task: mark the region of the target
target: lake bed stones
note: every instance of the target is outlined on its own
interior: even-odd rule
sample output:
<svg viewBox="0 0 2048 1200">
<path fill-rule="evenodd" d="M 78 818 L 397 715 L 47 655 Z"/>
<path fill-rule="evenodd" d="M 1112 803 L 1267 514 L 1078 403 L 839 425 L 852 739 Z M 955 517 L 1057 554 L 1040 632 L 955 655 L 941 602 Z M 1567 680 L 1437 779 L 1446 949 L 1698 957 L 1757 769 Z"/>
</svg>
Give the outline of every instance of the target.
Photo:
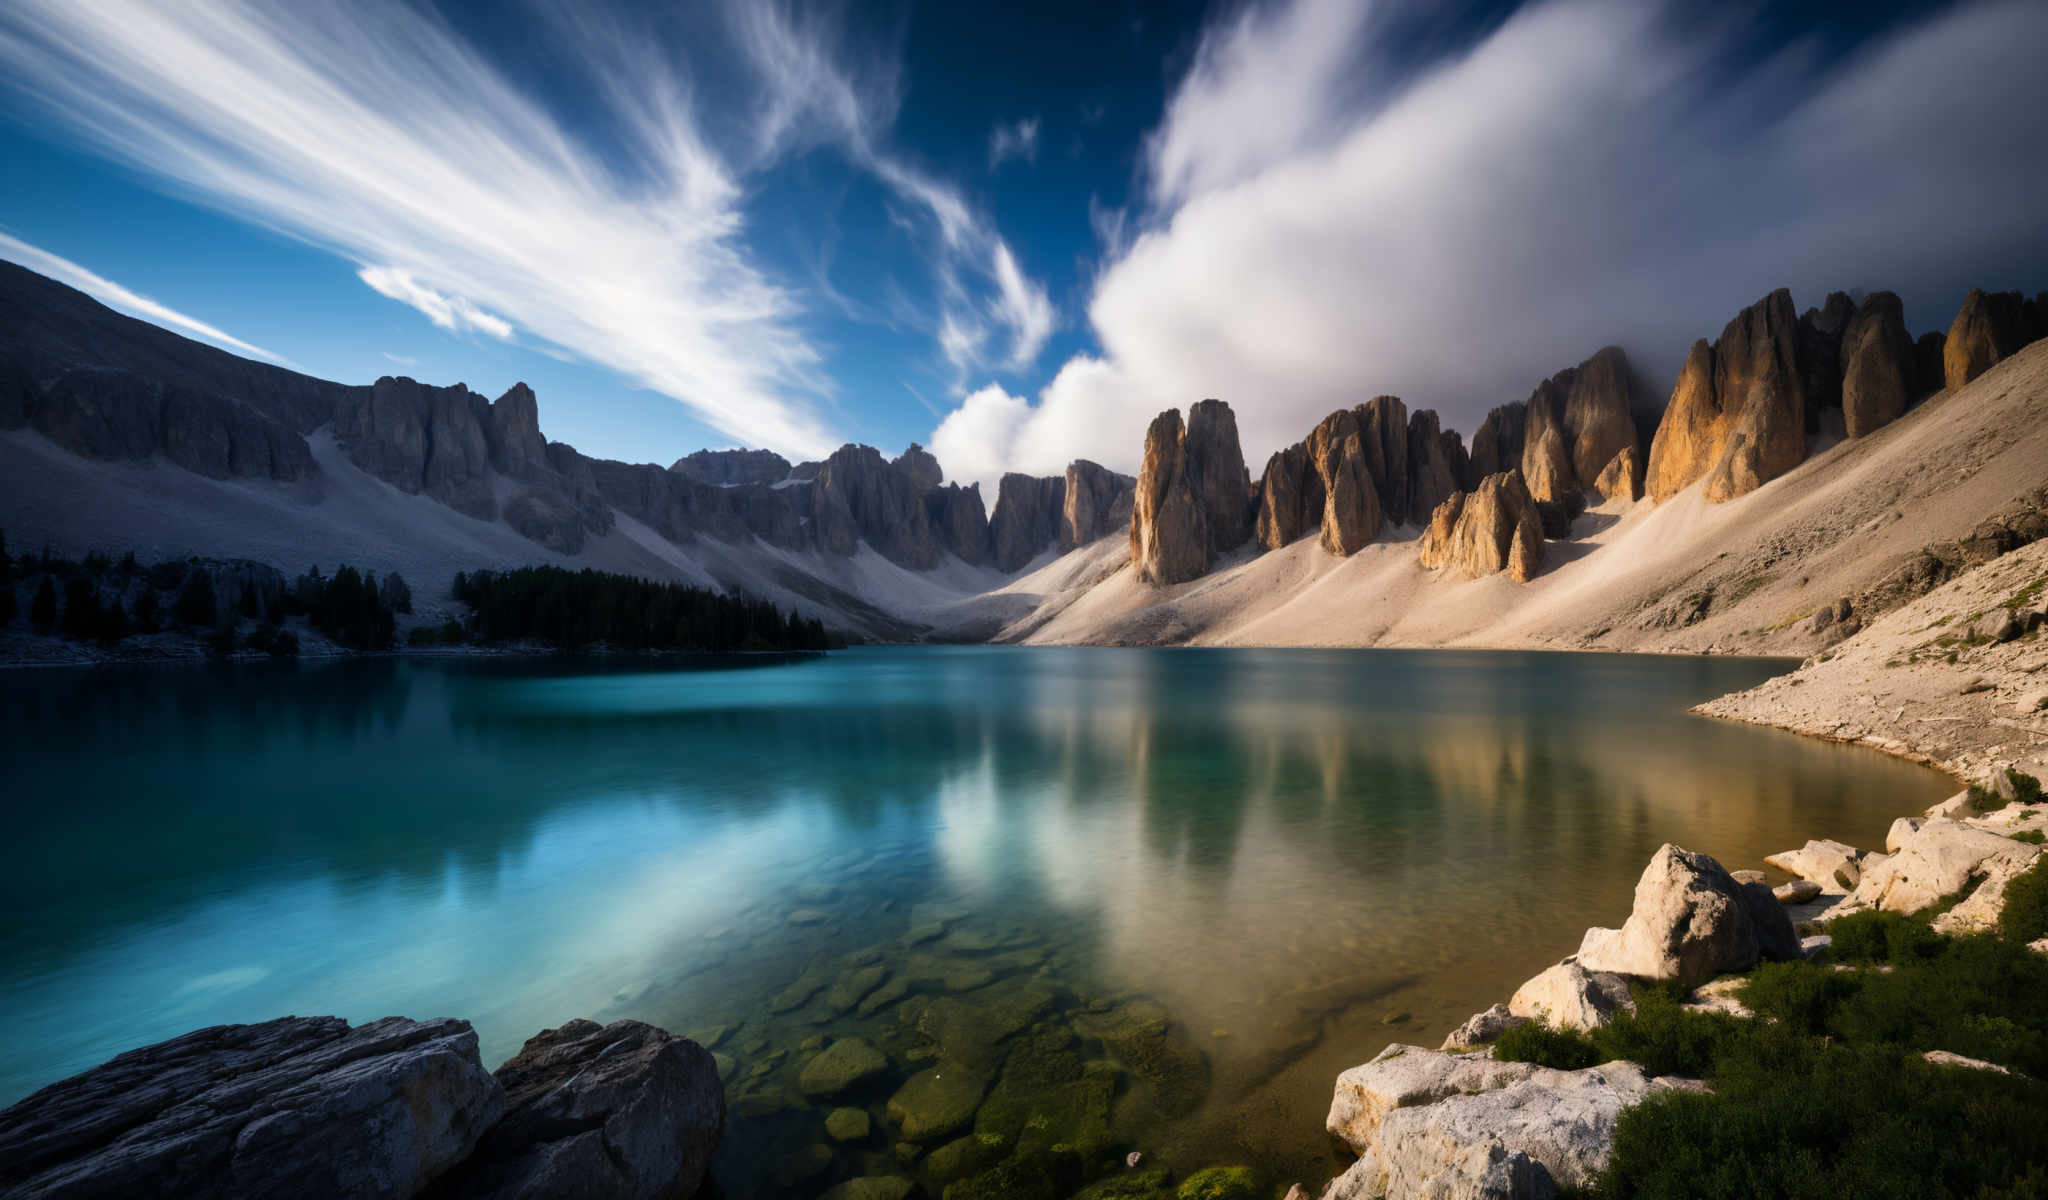
<svg viewBox="0 0 2048 1200">
<path fill-rule="evenodd" d="M 840 1039 L 811 1059 L 804 1067 L 799 1077 L 799 1088 L 808 1096 L 834 1096 L 887 1069 L 888 1061 L 885 1055 L 871 1043 L 860 1037 Z"/>
</svg>

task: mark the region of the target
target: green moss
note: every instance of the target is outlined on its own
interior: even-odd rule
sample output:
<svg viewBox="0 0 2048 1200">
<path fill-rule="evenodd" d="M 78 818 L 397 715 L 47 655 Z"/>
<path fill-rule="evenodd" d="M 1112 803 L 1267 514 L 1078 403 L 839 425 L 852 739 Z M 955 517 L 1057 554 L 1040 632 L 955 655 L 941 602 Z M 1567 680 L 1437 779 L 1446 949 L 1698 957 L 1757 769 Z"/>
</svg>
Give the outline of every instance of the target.
<svg viewBox="0 0 2048 1200">
<path fill-rule="evenodd" d="M 1210 1167 L 1197 1172 L 1183 1181 L 1175 1193 L 1177 1200 L 1257 1200 L 1258 1192 L 1255 1174 L 1249 1167 Z"/>
<path fill-rule="evenodd" d="M 1073 1200 L 1173 1200 L 1174 1195 L 1169 1172 L 1162 1168 L 1152 1168 L 1140 1171 L 1129 1171 L 1097 1182 L 1077 1193 Z"/>
</svg>

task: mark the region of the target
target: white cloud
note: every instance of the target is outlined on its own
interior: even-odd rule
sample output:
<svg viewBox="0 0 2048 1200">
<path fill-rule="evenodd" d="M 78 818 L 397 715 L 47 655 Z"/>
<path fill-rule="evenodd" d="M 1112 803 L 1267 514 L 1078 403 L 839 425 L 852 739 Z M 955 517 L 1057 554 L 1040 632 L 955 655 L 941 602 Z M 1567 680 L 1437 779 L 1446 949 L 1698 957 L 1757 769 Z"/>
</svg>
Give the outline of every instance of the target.
<svg viewBox="0 0 2048 1200">
<path fill-rule="evenodd" d="M 110 307 L 169 326 L 233 351 L 290 367 L 297 365 L 282 356 L 236 338 L 211 325 L 181 313 L 103 277 L 74 262 L 0 232 L 0 255 L 21 265 L 86 293 Z"/>
<path fill-rule="evenodd" d="M 1027 362 L 1042 346 L 1053 319 L 1043 288 L 1022 273 L 1007 243 L 956 189 L 887 149 L 899 91 L 890 59 L 866 55 L 826 19 L 764 0 L 727 5 L 729 30 L 760 82 L 747 146 L 730 155 L 713 146 L 675 45 L 655 18 L 584 5 L 545 9 L 555 60 L 577 74 L 585 106 L 572 127 L 430 13 L 387 0 L 343 6 L 277 6 L 225 0 L 23 0 L 0 9 L 0 67 L 19 91 L 106 151 L 214 204 L 351 258 L 368 286 L 417 309 L 438 327 L 568 352 L 677 399 L 736 440 L 813 458 L 844 440 L 817 415 L 831 388 L 820 353 L 803 331 L 802 299 L 757 264 L 746 242 L 746 176 L 812 145 L 830 143 L 931 219 L 941 297 L 928 325 L 936 337 L 944 315 L 1003 331 L 968 364 Z"/>
<path fill-rule="evenodd" d="M 1019 159 L 1029 163 L 1035 163 L 1039 143 L 1040 117 L 1033 116 L 1010 123 L 998 123 L 990 133 L 989 166 L 991 171 L 998 169 L 1006 160 Z"/>
<path fill-rule="evenodd" d="M 1948 11 L 1827 64 L 1787 55 L 1744 70 L 1726 36 L 1702 36 L 1663 7 L 1617 0 L 1548 0 L 1523 9 L 1467 51 L 1368 99 L 1369 81 L 1334 82 L 1372 57 L 1372 27 L 1328 0 L 1249 10 L 1210 31 L 1149 144 L 1155 210 L 1112 240 L 1087 311 L 1103 354 L 1071 360 L 1021 415 L 1005 406 L 1006 455 L 977 469 L 1049 471 L 1077 455 L 1134 470 L 1145 425 L 1159 410 L 1215 395 L 1233 404 L 1252 471 L 1332 409 L 1391 392 L 1469 434 L 1488 407 L 1524 398 L 1538 380 L 1613 341 L 1624 345 L 1658 389 L 1668 387 L 1686 347 L 1773 287 L 1789 286 L 1803 306 L 1836 287 L 1898 290 L 1917 329 L 1945 324 L 1967 286 L 2041 286 L 2022 271 L 2048 272 L 2048 108 L 2038 104 L 2036 48 L 2048 42 L 2048 6 L 1987 2 Z"/>
<path fill-rule="evenodd" d="M 377 292 L 417 309 L 437 327 L 454 332 L 477 331 L 501 340 L 513 340 L 512 325 L 503 319 L 480 309 L 462 297 L 445 295 L 417 282 L 409 272 L 387 267 L 366 266 L 359 270 L 359 278 Z"/>
<path fill-rule="evenodd" d="M 422 366 L 422 360 L 415 357 L 387 352 L 382 352 L 382 357 L 391 362 L 402 367 L 415 368 Z"/>
<path fill-rule="evenodd" d="M 1013 441 L 1032 410 L 1025 399 L 1010 395 L 994 384 L 967 395 L 956 409 L 946 415 L 930 436 L 929 449 L 939 459 L 949 479 L 965 484 L 978 484 L 985 503 L 992 506 L 997 496 L 997 483 L 1009 464 Z"/>
</svg>

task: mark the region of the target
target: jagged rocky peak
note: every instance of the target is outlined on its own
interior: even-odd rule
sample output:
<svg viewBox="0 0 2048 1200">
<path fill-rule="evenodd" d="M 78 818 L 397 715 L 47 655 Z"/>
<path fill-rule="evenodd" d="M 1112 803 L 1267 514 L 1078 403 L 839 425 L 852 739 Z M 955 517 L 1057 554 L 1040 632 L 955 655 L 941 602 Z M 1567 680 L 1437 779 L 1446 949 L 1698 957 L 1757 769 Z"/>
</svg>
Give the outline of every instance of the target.
<svg viewBox="0 0 2048 1200">
<path fill-rule="evenodd" d="M 1944 340 L 1944 383 L 1949 390 L 1957 390 L 2046 331 L 2037 329 L 2048 306 L 2048 292 L 2036 301 L 2026 301 L 2018 291 L 1991 293 L 1973 288 L 1967 295 Z"/>
<path fill-rule="evenodd" d="M 1303 441 L 1276 454 L 1269 460 L 1259 487 L 1255 531 L 1263 547 L 1274 550 L 1315 529 L 1321 545 L 1333 554 L 1349 555 L 1378 536 L 1385 519 L 1373 467 L 1374 447 L 1368 443 L 1363 407 L 1330 413 Z"/>
<path fill-rule="evenodd" d="M 1185 423 L 1176 409 L 1158 415 L 1147 430 L 1142 468 L 1136 482 L 1131 522 L 1131 558 L 1143 580 L 1166 584 L 1184 582 L 1206 573 L 1217 554 L 1234 549 L 1249 537 L 1253 523 L 1251 492 L 1232 411 L 1224 402 L 1211 399 L 1194 404 Z"/>
<path fill-rule="evenodd" d="M 924 498 L 928 520 L 939 546 L 964 562 L 974 565 L 983 565 L 991 561 L 990 530 L 983 502 L 977 485 L 943 484 L 925 493 Z"/>
<path fill-rule="evenodd" d="M 546 442 L 540 431 L 537 396 L 525 382 L 517 382 L 489 406 L 489 418 L 485 430 L 491 461 L 501 472 L 519 478 L 534 469 L 546 468 Z"/>
<path fill-rule="evenodd" d="M 1809 309 L 1799 317 L 1798 328 L 1802 388 L 1807 398 L 1807 431 L 1818 432 L 1822 410 L 1842 407 L 1841 396 L 1844 336 L 1858 306 L 1847 294 L 1839 291 L 1829 294 L 1821 307 Z"/>
<path fill-rule="evenodd" d="M 1128 526 L 1136 482 L 1134 477 L 1114 472 L 1092 461 L 1083 459 L 1070 462 L 1065 475 L 1061 517 L 1057 542 L 1062 550 L 1070 550 L 1090 543 Z"/>
<path fill-rule="evenodd" d="M 1718 503 L 1744 495 L 1803 462 L 1806 452 L 1806 398 L 1803 389 L 1798 326 L 1789 292 L 1780 288 L 1735 316 L 1716 343 L 1696 342 L 1682 370 L 1651 448 L 1645 485 L 1650 496 L 1661 502 L 1703 478 L 1706 500 Z"/>
<path fill-rule="evenodd" d="M 385 376 L 365 391 L 352 389 L 349 400 L 337 406 L 334 421 L 336 436 L 356 465 L 405 491 L 427 494 L 466 514 L 484 520 L 496 520 L 497 507 L 490 481 L 490 448 L 484 429 L 490 418 L 490 405 L 461 383 L 442 388 L 424 385 L 408 377 Z"/>
<path fill-rule="evenodd" d="M 1847 435 L 1852 438 L 1864 436 L 1898 418 L 1915 397 L 1915 348 L 1904 322 L 1902 301 L 1894 293 L 1881 291 L 1869 294 L 1860 303 L 1842 332 L 1838 356 L 1841 372 L 1838 390 Z"/>
<path fill-rule="evenodd" d="M 1632 444 L 1617 453 L 1595 481 L 1594 489 L 1605 501 L 1620 498 L 1633 502 L 1642 498 L 1643 476 L 1642 458 L 1636 446 Z"/>
<path fill-rule="evenodd" d="M 1529 491 L 1541 503 L 1568 503 L 1572 496 L 1597 491 L 1601 475 L 1621 451 L 1638 446 L 1634 376 L 1624 352 L 1617 346 L 1607 346 L 1577 366 L 1565 370 L 1540 384 L 1524 408 L 1526 427 L 1520 466 Z"/>
<path fill-rule="evenodd" d="M 1408 523 L 1412 515 L 1409 509 L 1408 418 L 1405 404 L 1397 397 L 1382 394 L 1371 399 L 1358 410 L 1360 431 L 1381 511 L 1386 522 L 1397 525 Z"/>
<path fill-rule="evenodd" d="M 862 539 L 894 563 L 919 570 L 937 566 L 938 554 L 922 495 L 914 489 L 915 464 L 899 469 L 870 446 L 847 444 L 830 456 L 817 473 L 813 515 L 824 548 L 836 553 L 852 554 Z"/>
<path fill-rule="evenodd" d="M 675 460 L 669 470 L 714 486 L 769 485 L 791 478 L 791 464 L 780 455 L 766 449 L 734 449 L 714 450 L 704 449 Z"/>
<path fill-rule="evenodd" d="M 1528 416 L 1527 402 L 1517 402 L 1492 409 L 1475 432 L 1464 482 L 1465 491 L 1475 490 L 1484 478 L 1507 470 L 1518 469 L 1524 454 Z"/>
<path fill-rule="evenodd" d="M 988 527 L 995 565 L 1005 572 L 1020 570 L 1043 550 L 1057 543 L 1065 502 L 1065 479 L 1061 477 L 1036 477 L 1013 472 L 1003 475 L 999 482 L 997 505 Z"/>
<path fill-rule="evenodd" d="M 891 463 L 892 468 L 904 475 L 915 495 L 921 495 L 939 486 L 945 477 L 938 460 L 918 443 L 912 442 L 900 456 Z"/>
<path fill-rule="evenodd" d="M 1407 510 L 1417 521 L 1432 513 L 1451 493 L 1460 490 L 1462 477 L 1459 468 L 1447 452 L 1447 443 L 1462 449 L 1453 432 L 1447 439 L 1441 428 L 1438 416 L 1433 410 L 1418 410 L 1410 416 L 1408 435 L 1408 465 L 1409 487 Z"/>
<path fill-rule="evenodd" d="M 1517 469 L 1488 476 L 1473 493 L 1454 492 L 1435 509 L 1420 541 L 1420 562 L 1425 569 L 1454 569 L 1470 579 L 1503 572 L 1516 582 L 1527 582 L 1541 570 L 1544 553 L 1544 538 L 1536 503 Z"/>
</svg>

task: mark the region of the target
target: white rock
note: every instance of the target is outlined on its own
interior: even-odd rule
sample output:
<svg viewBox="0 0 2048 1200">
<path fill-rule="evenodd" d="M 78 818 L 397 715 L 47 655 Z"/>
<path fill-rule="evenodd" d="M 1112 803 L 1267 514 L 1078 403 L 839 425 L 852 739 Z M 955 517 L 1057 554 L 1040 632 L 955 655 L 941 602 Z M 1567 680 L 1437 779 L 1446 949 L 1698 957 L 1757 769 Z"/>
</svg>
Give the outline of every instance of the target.
<svg viewBox="0 0 2048 1200">
<path fill-rule="evenodd" d="M 1731 871 L 1730 875 L 1736 882 L 1745 884 L 1752 883 L 1768 883 L 1768 877 L 1764 872 L 1757 870 L 1745 869 Z"/>
<path fill-rule="evenodd" d="M 1867 871 L 1857 889 L 1820 919 L 1827 920 L 1846 914 L 1874 909 L 1910 914 L 1932 906 L 1963 889 L 1972 879 L 1985 876 L 1995 863 L 2028 862 L 2037 852 L 2037 848 L 1957 821 L 1931 818 L 1922 828 L 1904 840 L 1898 852 Z"/>
<path fill-rule="evenodd" d="M 2048 690 L 2035 690 L 2021 693 L 2014 705 L 2016 711 L 2022 714 L 2031 714 L 2044 709 L 2048 709 Z"/>
<path fill-rule="evenodd" d="M 1928 820 L 1943 819 L 1956 819 L 1958 813 L 1967 814 L 1969 802 L 1969 794 L 1967 790 L 1956 794 L 1926 810 L 1925 816 Z"/>
<path fill-rule="evenodd" d="M 1857 862 L 1861 852 L 1845 843 L 1826 839 L 1810 840 L 1800 849 L 1767 856 L 1765 861 L 1824 888 L 1854 889 L 1861 879 Z"/>
<path fill-rule="evenodd" d="M 1536 1020 L 1560 1029 L 1589 1030 L 1602 1024 L 1616 1011 L 1634 1012 L 1634 1006 L 1627 981 L 1617 974 L 1589 972 L 1573 958 L 1566 959 L 1525 982 L 1510 999 L 1507 1009 L 1512 1016 Z"/>
<path fill-rule="evenodd" d="M 1781 906 L 1764 884 L 1738 884 L 1713 858 L 1667 844 L 1658 851 L 1638 882 L 1631 916 L 1620 930 L 1588 929 L 1577 955 L 1578 964 L 1590 972 L 1607 972 L 1644 980 L 1676 979 L 1687 990 L 1719 975 L 1746 970 L 1760 959 L 1787 960 L 1799 957 L 1798 939 Z"/>
<path fill-rule="evenodd" d="M 2002 1065 L 1983 1060 L 1971 1058 L 1943 1050 L 1931 1050 L 1923 1053 L 1922 1057 L 1931 1064 L 1936 1065 L 1995 1072 L 2001 1074 L 2011 1074 L 2010 1070 Z"/>
<path fill-rule="evenodd" d="M 1893 822 L 1887 834 L 1885 845 L 1887 854 L 1897 854 L 1904 841 L 1921 828 L 1925 821 L 1921 818 L 1901 817 Z"/>
<path fill-rule="evenodd" d="M 1508 1005 L 1497 1003 L 1486 1010 L 1475 1014 L 1446 1037 L 1439 1049 L 1446 1052 L 1482 1046 L 1497 1040 L 1508 1029 L 1527 1022 L 1528 1018 L 1516 1016 L 1510 1012 Z"/>
<path fill-rule="evenodd" d="M 1695 1011 L 1717 1013 L 1744 1018 L 1754 1015 L 1736 996 L 1747 981 L 1743 976 L 1725 976 L 1700 986 L 1682 1002 L 1682 1007 Z"/>
<path fill-rule="evenodd" d="M 1396 1043 L 1369 1062 L 1343 1072 L 1337 1079 L 1332 1104 L 1326 1119 L 1326 1130 L 1361 1155 L 1372 1147 L 1378 1129 L 1387 1114 L 1399 1108 L 1432 1103 L 1461 1093 L 1491 1090 L 1527 1079 L 1544 1068 L 1525 1063 L 1496 1062 L 1487 1053 L 1454 1055 Z"/>
<path fill-rule="evenodd" d="M 1995 927 L 2003 910 L 2006 889 L 2011 880 L 2028 870 L 2040 856 L 2039 848 L 2027 847 L 2034 852 L 2026 857 L 2000 857 L 1988 860 L 1981 869 L 1982 880 L 1967 898 L 1950 910 L 1933 919 L 1932 928 L 1937 932 L 1951 935 L 1987 931 Z M 2017 846 L 2028 846 L 2024 843 L 2011 843 Z"/>
<path fill-rule="evenodd" d="M 1802 953 L 1805 957 L 1810 958 L 1831 946 L 1833 938 L 1829 935 L 1814 935 L 1801 938 L 1801 945 Z"/>
<path fill-rule="evenodd" d="M 1380 1125 L 1377 1142 L 1349 1173 L 1355 1189 L 1338 1195 L 1467 1200 L 1553 1196 L 1559 1188 L 1581 1186 L 1608 1161 L 1615 1127 L 1622 1111 L 1655 1091 L 1688 1081 L 1649 1080 L 1633 1063 L 1617 1062 L 1574 1072 L 1543 1071 L 1539 1076 L 1485 1092 L 1455 1095 L 1437 1103 L 1392 1111 Z"/>
<path fill-rule="evenodd" d="M 1800 904 L 1813 900 L 1822 893 L 1821 885 L 1809 879 L 1800 879 L 1781 885 L 1773 890 L 1774 897 L 1783 905 Z"/>
</svg>

